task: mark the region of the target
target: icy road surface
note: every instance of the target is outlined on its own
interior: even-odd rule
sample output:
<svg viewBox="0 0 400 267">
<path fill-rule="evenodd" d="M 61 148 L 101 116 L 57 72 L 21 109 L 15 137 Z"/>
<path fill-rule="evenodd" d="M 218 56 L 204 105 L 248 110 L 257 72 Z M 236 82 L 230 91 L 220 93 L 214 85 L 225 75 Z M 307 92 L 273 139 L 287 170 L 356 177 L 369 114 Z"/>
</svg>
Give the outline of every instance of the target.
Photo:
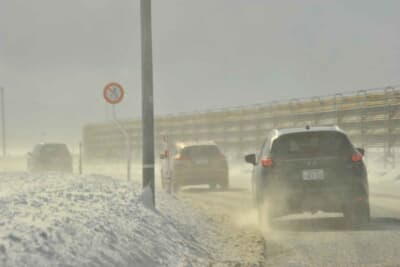
<svg viewBox="0 0 400 267">
<path fill-rule="evenodd" d="M 251 196 L 248 189 L 238 189 L 237 187 L 225 192 L 219 191 L 211 191 L 206 188 L 183 188 L 180 197 L 201 211 L 219 226 L 221 232 L 226 234 L 225 247 L 232 253 L 225 253 L 221 263 L 214 266 L 287 266 L 291 267 L 310 266 L 347 266 L 351 267 L 366 266 L 400 266 L 400 180 L 391 180 L 389 181 L 371 183 L 371 203 L 372 219 L 370 224 L 361 230 L 355 231 L 346 229 L 341 214 L 332 214 L 298 215 L 285 217 L 275 221 L 271 227 L 261 229 L 258 225 L 257 212 L 251 209 Z M 243 182 L 245 175 L 233 180 L 233 188 L 236 181 Z M 263 242 L 259 241 L 259 236 L 263 236 Z"/>
<path fill-rule="evenodd" d="M 0 173 L 0 266 L 134 266 L 179 266 L 206 266 L 211 256 L 210 250 L 217 251 L 211 244 L 203 243 L 207 232 L 210 231 L 198 216 L 187 209 L 176 199 L 162 194 L 158 195 L 159 211 L 155 212 L 144 207 L 139 184 L 130 184 L 104 176 L 94 175 L 79 176 L 55 174 L 31 175 L 24 173 Z"/>
</svg>

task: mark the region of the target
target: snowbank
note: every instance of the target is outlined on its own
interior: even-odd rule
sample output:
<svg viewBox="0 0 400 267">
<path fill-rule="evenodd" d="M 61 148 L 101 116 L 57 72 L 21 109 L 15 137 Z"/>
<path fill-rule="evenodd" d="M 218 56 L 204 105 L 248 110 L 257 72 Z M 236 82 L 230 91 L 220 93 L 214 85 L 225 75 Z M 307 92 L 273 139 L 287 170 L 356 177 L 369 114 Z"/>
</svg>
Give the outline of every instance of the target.
<svg viewBox="0 0 400 267">
<path fill-rule="evenodd" d="M 144 207 L 140 195 L 140 185 L 114 180 L 109 177 L 96 175 L 78 176 L 54 174 L 39 175 L 0 173 L 0 266 L 200 266 L 206 266 L 211 254 L 206 250 L 211 248 L 203 242 L 208 228 L 199 217 L 171 196 L 158 194 L 158 211 L 153 211 Z"/>
</svg>

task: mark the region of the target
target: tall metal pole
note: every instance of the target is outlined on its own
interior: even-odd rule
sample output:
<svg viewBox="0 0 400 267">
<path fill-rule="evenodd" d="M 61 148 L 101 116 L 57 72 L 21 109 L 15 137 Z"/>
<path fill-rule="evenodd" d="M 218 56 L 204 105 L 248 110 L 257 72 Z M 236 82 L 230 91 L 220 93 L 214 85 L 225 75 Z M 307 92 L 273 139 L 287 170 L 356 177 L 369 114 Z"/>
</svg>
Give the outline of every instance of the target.
<svg viewBox="0 0 400 267">
<path fill-rule="evenodd" d="M 5 107 L 4 92 L 4 88 L 2 87 L 0 87 L 1 106 L 1 110 L 2 130 L 2 145 L 3 157 L 6 157 L 6 133 L 5 116 Z"/>
<path fill-rule="evenodd" d="M 152 54 L 152 38 L 151 15 L 151 0 L 140 0 L 141 14 L 141 41 L 142 63 L 142 134 L 143 142 L 142 149 L 143 171 L 143 188 L 150 187 L 152 194 L 152 207 L 155 207 L 155 196 L 154 151 L 154 118 L 153 95 L 153 77 Z"/>
</svg>

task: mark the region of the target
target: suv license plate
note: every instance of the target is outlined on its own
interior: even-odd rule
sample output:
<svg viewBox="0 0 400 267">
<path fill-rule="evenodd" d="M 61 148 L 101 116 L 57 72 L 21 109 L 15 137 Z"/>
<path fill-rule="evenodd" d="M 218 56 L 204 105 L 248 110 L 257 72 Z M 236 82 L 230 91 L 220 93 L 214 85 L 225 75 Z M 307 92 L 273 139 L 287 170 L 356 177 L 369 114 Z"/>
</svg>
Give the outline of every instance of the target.
<svg viewBox="0 0 400 267">
<path fill-rule="evenodd" d="M 195 162 L 197 165 L 201 165 L 208 164 L 208 160 L 206 159 L 197 159 L 199 160 L 195 160 Z"/>
<path fill-rule="evenodd" d="M 324 180 L 324 170 L 322 169 L 313 169 L 309 170 L 303 170 L 302 172 L 302 176 L 303 180 L 307 181 L 320 180 Z"/>
</svg>

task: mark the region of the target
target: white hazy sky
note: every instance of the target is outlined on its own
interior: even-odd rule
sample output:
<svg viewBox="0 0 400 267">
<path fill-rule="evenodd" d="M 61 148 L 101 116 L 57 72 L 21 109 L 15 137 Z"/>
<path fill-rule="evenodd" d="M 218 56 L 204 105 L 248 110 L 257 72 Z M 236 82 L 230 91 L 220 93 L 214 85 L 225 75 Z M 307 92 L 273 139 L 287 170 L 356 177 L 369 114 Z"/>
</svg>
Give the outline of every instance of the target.
<svg viewBox="0 0 400 267">
<path fill-rule="evenodd" d="M 352 1 L 224 0 L 153 0 L 153 20 L 155 113 L 161 114 L 263 102 L 384 86 L 400 83 L 400 1 Z M 127 97 L 118 108 L 119 117 L 140 116 L 140 49 L 139 0 L 0 0 L 0 85 L 6 87 L 8 136 L 11 148 L 28 146 L 43 139 L 76 143 L 80 140 L 81 126 L 87 122 L 106 120 L 106 109 L 101 93 L 103 86 L 110 81 L 120 82 L 126 88 Z"/>
</svg>

